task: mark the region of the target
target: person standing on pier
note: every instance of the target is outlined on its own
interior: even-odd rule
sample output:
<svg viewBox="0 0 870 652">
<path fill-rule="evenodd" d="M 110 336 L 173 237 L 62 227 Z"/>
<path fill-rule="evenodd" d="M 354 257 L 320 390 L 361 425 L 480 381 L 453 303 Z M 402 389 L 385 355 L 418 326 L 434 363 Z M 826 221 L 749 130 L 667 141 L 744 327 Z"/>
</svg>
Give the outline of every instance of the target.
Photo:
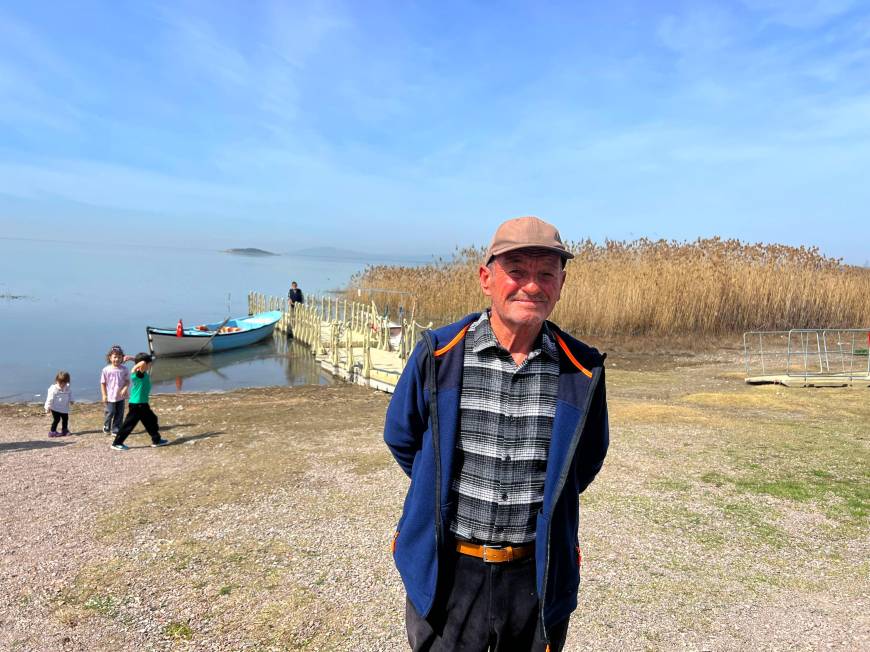
<svg viewBox="0 0 870 652">
<path fill-rule="evenodd" d="M 565 642 L 570 614 L 577 608 L 580 562 L 578 541 L 579 497 L 600 471 L 610 442 L 602 355 L 547 321 L 559 298 L 566 277 L 565 264 L 572 257 L 555 227 L 533 216 L 509 220 L 498 227 L 478 272 L 482 291 L 492 301 L 489 309 L 423 335 L 400 378 L 386 414 L 384 439 L 402 470 L 411 478 L 403 513 L 393 537 L 393 555 L 406 590 L 406 628 L 412 650 L 560 650 Z"/>
<path fill-rule="evenodd" d="M 288 299 L 291 306 L 295 308 L 296 304 L 304 304 L 304 298 L 301 289 L 299 289 L 296 281 L 291 281 L 291 287 L 288 292 Z"/>
</svg>

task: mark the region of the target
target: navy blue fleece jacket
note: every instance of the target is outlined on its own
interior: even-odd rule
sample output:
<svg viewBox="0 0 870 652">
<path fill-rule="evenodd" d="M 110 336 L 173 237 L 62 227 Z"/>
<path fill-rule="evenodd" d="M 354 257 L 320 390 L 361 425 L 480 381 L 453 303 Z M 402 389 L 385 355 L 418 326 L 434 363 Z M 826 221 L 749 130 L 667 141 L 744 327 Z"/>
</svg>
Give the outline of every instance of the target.
<svg viewBox="0 0 870 652">
<path fill-rule="evenodd" d="M 433 607 L 441 559 L 451 546 L 450 533 L 444 531 L 454 508 L 451 486 L 453 456 L 459 425 L 465 331 L 479 316 L 479 312 L 438 330 L 426 332 L 412 354 L 393 395 L 386 414 L 384 439 L 399 465 L 411 479 L 402 514 L 394 535 L 393 554 L 409 598 L 417 611 L 425 617 Z M 605 356 L 549 324 L 560 348 L 560 374 L 556 410 L 549 451 L 543 503 L 536 520 L 536 562 L 537 586 L 545 629 L 564 620 L 576 608 L 579 583 L 579 497 L 602 467 L 609 443 L 609 436 L 603 361 Z"/>
</svg>

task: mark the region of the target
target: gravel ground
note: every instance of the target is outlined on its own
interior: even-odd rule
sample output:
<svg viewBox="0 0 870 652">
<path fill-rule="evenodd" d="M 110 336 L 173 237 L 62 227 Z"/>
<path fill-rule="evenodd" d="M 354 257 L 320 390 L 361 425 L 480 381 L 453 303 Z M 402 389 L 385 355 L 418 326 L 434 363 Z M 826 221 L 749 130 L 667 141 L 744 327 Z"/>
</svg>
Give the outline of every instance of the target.
<svg viewBox="0 0 870 652">
<path fill-rule="evenodd" d="M 110 439 L 100 432 L 100 406 L 74 405 L 71 438 L 46 439 L 47 424 L 38 406 L 0 405 L 0 650 L 404 650 L 402 587 L 389 555 L 389 539 L 408 484 L 380 442 L 386 395 L 340 384 L 332 387 L 273 388 L 214 394 L 155 397 L 154 406 L 172 446 L 152 450 L 144 433 L 133 434 L 127 454 L 108 450 Z M 756 650 L 870 649 L 870 573 L 867 519 L 870 409 L 866 390 L 792 390 L 744 387 L 732 353 L 681 356 L 652 366 L 628 354 L 608 359 L 613 445 L 601 476 L 584 496 L 581 531 L 584 560 L 581 604 L 573 619 L 567 649 Z"/>
</svg>

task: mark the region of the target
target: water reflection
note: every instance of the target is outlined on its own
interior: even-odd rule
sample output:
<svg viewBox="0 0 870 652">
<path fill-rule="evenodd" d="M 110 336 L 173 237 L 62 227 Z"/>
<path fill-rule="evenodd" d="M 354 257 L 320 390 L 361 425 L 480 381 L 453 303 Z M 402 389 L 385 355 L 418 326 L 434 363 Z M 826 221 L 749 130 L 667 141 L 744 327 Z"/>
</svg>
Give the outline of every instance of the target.
<svg viewBox="0 0 870 652">
<path fill-rule="evenodd" d="M 159 358 L 155 360 L 152 371 L 152 378 L 155 393 L 201 392 L 218 390 L 222 391 L 242 387 L 289 385 L 332 384 L 333 378 L 322 370 L 307 347 L 277 332 L 272 338 L 252 346 L 195 357 Z"/>
</svg>

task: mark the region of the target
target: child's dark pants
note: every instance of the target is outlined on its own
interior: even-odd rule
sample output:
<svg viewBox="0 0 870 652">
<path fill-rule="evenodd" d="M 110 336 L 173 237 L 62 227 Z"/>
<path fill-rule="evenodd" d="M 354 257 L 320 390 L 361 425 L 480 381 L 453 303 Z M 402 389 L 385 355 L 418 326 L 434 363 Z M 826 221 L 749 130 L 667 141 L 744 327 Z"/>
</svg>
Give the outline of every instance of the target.
<svg viewBox="0 0 870 652">
<path fill-rule="evenodd" d="M 128 413 L 120 429 L 114 439 L 113 445 L 123 444 L 125 440 L 140 421 L 150 436 L 153 443 L 157 444 L 160 440 L 158 420 L 157 416 L 151 409 L 148 403 L 129 403 Z"/>
<path fill-rule="evenodd" d="M 62 429 L 64 432 L 68 431 L 68 413 L 59 412 L 51 409 L 51 413 L 53 418 L 52 420 L 51 431 L 56 431 L 59 421 L 62 425 Z"/>
<path fill-rule="evenodd" d="M 106 402 L 105 407 L 104 429 L 108 430 L 117 435 L 122 425 L 125 407 L 125 399 L 113 402 Z"/>
</svg>

